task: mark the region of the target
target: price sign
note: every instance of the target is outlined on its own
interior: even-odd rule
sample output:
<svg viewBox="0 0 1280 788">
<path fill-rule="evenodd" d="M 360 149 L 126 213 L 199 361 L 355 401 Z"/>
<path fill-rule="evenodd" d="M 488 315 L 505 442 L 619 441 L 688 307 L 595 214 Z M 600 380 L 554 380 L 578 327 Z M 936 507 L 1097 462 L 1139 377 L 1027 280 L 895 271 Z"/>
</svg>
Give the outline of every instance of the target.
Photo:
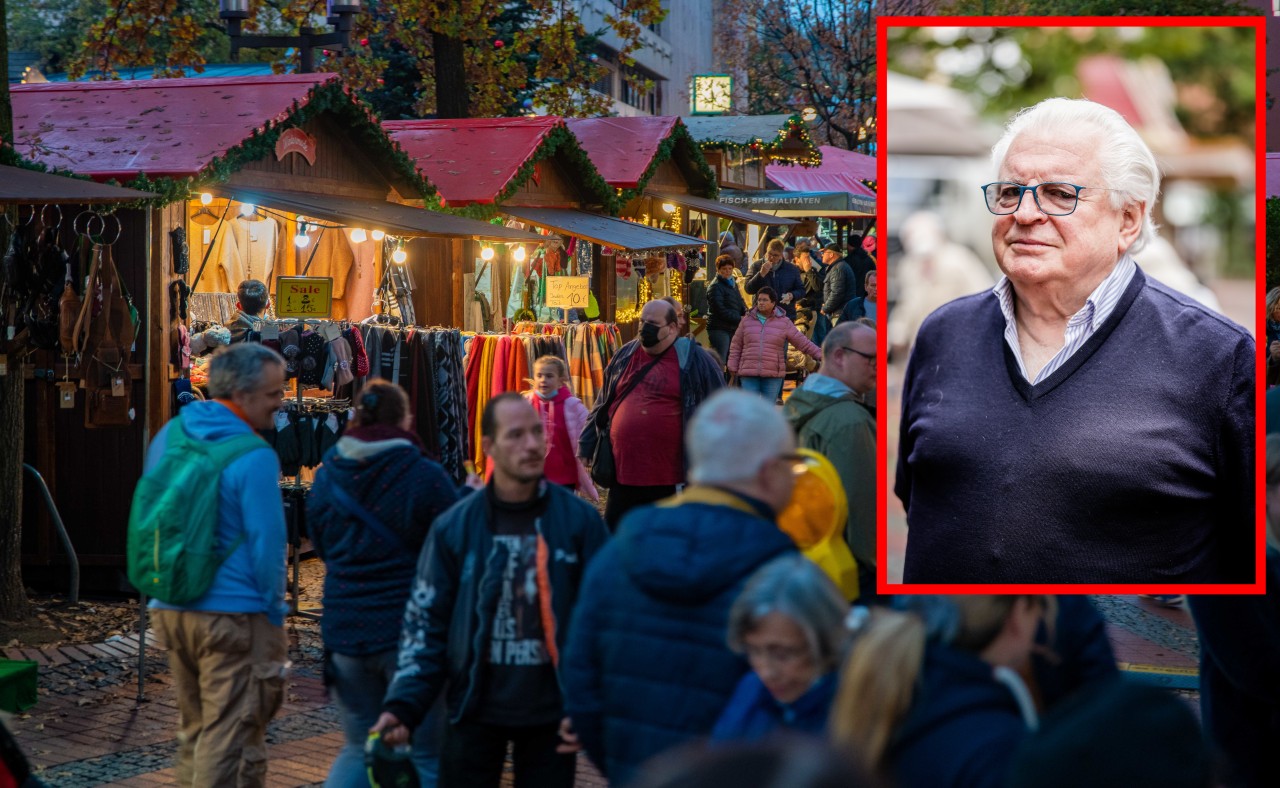
<svg viewBox="0 0 1280 788">
<path fill-rule="evenodd" d="M 556 308 L 586 308 L 589 301 L 589 276 L 551 276 L 546 279 L 546 306 Z"/>
<path fill-rule="evenodd" d="M 329 318 L 332 310 L 332 292 L 333 280 L 329 277 L 280 277 L 277 279 L 276 312 L 277 316 L 285 318 Z"/>
</svg>

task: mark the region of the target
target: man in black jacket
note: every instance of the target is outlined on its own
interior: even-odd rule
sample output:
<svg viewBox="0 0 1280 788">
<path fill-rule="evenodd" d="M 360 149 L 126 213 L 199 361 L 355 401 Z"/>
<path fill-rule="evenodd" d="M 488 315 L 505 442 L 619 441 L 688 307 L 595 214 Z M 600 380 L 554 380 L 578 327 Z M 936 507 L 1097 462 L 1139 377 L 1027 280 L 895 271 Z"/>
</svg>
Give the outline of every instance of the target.
<svg viewBox="0 0 1280 788">
<path fill-rule="evenodd" d="M 853 279 L 855 290 L 853 297 L 865 297 L 867 293 L 865 283 L 868 272 L 875 270 L 876 266 L 874 259 L 862 246 L 862 237 L 855 237 L 851 242 L 851 251 L 845 259 L 853 273 Z"/>
<path fill-rule="evenodd" d="M 722 367 L 727 361 L 731 341 L 747 308 L 733 276 L 736 267 L 731 256 L 723 253 L 717 258 L 716 265 L 717 276 L 707 289 L 707 296 L 709 312 L 707 331 L 712 347 L 719 354 Z"/>
<path fill-rule="evenodd" d="M 509 742 L 514 744 L 516 779 L 521 785 L 568 788 L 574 784 L 575 757 L 556 753 L 563 703 L 557 671 L 585 567 L 607 539 L 605 527 L 594 507 L 569 491 L 542 478 L 547 447 L 542 420 L 522 396 L 508 392 L 490 400 L 481 418 L 482 446 L 495 468 L 485 491 L 465 497 L 436 520 L 421 557 L 405 615 L 396 674 L 384 700 L 384 711 L 374 727 L 389 745 L 406 743 L 447 682 L 449 721 L 441 752 L 439 783 L 452 788 L 498 788 Z"/>
<path fill-rule="evenodd" d="M 852 269 L 843 256 L 843 249 L 836 243 L 830 243 L 822 248 L 822 260 L 824 268 L 823 279 L 823 300 L 821 310 L 831 321 L 838 320 L 843 309 L 847 302 L 855 297 L 856 286 Z"/>
<path fill-rule="evenodd" d="M 776 238 L 768 242 L 765 257 L 751 264 L 744 289 L 747 294 L 753 295 L 766 286 L 773 288 L 779 294 L 779 303 L 790 320 L 796 320 L 796 302 L 805 295 L 805 290 L 800 271 L 795 264 L 786 262 L 784 258 L 785 245 L 782 240 Z"/>
</svg>

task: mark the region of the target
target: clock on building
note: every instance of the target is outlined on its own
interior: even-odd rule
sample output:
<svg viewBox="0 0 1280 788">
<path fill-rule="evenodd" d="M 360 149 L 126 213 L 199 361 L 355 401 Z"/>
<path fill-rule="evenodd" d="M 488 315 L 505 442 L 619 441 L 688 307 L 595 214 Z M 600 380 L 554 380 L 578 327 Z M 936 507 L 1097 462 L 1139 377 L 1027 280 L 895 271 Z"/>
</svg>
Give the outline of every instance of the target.
<svg viewBox="0 0 1280 788">
<path fill-rule="evenodd" d="M 718 114 L 730 112 L 732 108 L 732 76 L 721 74 L 693 75 L 692 104 L 692 114 Z"/>
</svg>

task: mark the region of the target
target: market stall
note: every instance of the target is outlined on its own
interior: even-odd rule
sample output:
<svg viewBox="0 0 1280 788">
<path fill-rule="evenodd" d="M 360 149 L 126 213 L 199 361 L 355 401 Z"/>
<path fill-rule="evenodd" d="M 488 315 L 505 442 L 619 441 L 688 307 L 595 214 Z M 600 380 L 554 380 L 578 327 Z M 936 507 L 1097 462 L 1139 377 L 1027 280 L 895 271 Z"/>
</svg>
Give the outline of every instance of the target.
<svg viewBox="0 0 1280 788">
<path fill-rule="evenodd" d="M 182 395 L 196 396 L 187 343 L 195 323 L 225 322 L 235 286 L 245 277 L 267 282 L 279 308 L 287 295 L 280 278 L 307 275 L 304 285 L 319 281 L 327 296 L 293 315 L 294 323 L 335 344 L 334 330 L 349 338 L 355 317 L 413 324 L 413 283 L 401 266 L 403 247 L 419 236 L 476 246 L 497 241 L 539 243 L 535 234 L 403 205 L 411 200 L 434 205 L 431 188 L 358 99 L 332 73 L 218 79 L 184 79 L 19 86 L 13 90 L 16 150 L 39 161 L 99 180 L 116 179 L 151 194 L 142 209 L 122 212 L 106 233 L 90 230 L 110 249 L 123 291 L 131 294 L 139 328 L 132 352 L 139 373 L 123 383 L 133 396 L 126 418 L 111 430 L 89 424 L 84 397 L 78 397 L 26 445 L 56 445 L 56 456 L 33 457 L 49 482 L 87 569 L 99 567 L 101 586 L 120 583 L 129 503 L 148 440 L 172 415 Z M 36 386 L 27 411 L 48 407 L 58 390 L 54 384 L 77 371 L 50 351 L 36 368 L 54 370 Z M 461 375 L 461 354 L 424 354 L 417 356 Z M 269 332 L 290 330 L 267 314 L 255 329 L 263 341 Z M 295 402 L 317 385 L 298 376 Z M 445 424 L 458 441 L 466 439 L 464 424 Z M 313 364 L 328 366 L 333 356 L 312 355 Z"/>
</svg>

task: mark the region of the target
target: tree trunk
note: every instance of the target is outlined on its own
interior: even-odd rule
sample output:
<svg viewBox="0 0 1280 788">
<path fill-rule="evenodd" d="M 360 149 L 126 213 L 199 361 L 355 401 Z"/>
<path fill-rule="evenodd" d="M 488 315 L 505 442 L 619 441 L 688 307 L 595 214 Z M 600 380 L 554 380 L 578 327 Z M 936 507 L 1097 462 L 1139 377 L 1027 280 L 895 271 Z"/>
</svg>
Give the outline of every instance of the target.
<svg viewBox="0 0 1280 788">
<path fill-rule="evenodd" d="M 433 32 L 433 54 L 436 88 L 436 113 L 438 118 L 469 118 L 469 88 L 467 84 L 464 56 L 464 45 L 461 39 Z"/>
<path fill-rule="evenodd" d="M 24 384 L 20 359 L 13 354 L 5 335 L 0 334 L 0 353 L 6 353 L 6 374 L 0 377 L 0 619 L 13 620 L 23 618 L 30 612 L 21 575 L 21 541 Z M 8 79 L 0 82 L 0 140 L 11 140 L 13 128 Z M 5 0 L 0 0 L 0 73 L 8 73 L 7 30 Z M 9 224 L 0 221 L 0 253 L 8 247 Z M 10 220 L 16 219 L 16 211 L 0 206 L 0 210 L 8 210 Z"/>
</svg>

